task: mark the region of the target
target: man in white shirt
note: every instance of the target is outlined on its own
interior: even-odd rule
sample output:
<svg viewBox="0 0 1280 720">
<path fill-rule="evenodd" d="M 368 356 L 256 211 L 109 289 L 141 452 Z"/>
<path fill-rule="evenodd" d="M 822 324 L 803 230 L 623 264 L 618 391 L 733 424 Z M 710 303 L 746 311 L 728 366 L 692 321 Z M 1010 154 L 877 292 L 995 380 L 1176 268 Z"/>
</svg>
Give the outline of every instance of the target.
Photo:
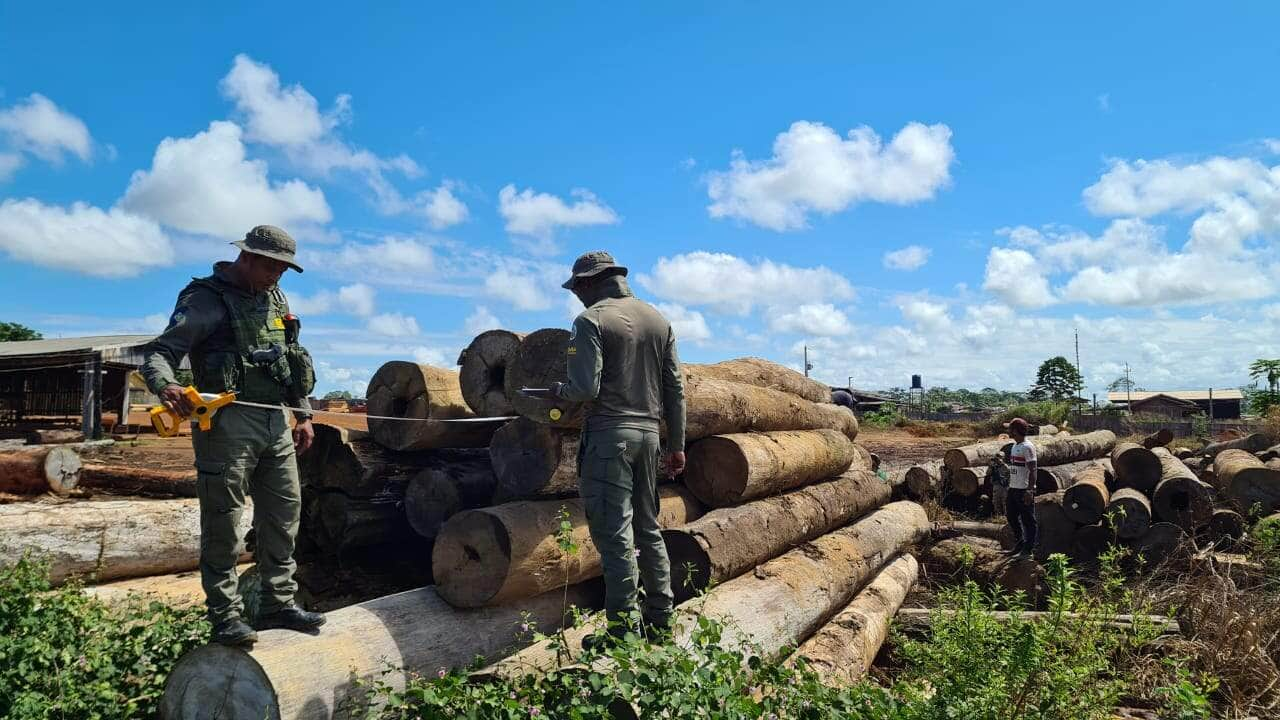
<svg viewBox="0 0 1280 720">
<path fill-rule="evenodd" d="M 1009 453 L 1010 478 L 1006 506 L 1007 519 L 1017 542 L 1013 551 L 1017 555 L 1030 555 L 1034 552 L 1038 537 L 1038 528 L 1035 515 L 1035 499 L 1037 463 L 1035 447 L 1027 441 L 1028 424 L 1023 418 L 1014 418 L 1009 424 L 1009 433 L 1015 441 Z"/>
</svg>

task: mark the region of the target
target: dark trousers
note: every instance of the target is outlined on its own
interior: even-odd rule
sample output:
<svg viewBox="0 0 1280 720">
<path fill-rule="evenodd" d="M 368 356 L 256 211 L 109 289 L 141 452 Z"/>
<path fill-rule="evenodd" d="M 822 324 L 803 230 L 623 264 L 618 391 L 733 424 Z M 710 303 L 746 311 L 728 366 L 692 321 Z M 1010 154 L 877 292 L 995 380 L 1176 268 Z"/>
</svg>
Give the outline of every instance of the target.
<svg viewBox="0 0 1280 720">
<path fill-rule="evenodd" d="M 1030 491 L 1026 489 L 1009 488 L 1006 503 L 1006 513 L 1008 522 L 1018 543 L 1029 548 L 1034 548 L 1038 538 L 1038 527 L 1035 515 L 1034 502 L 1027 504 L 1027 497 Z"/>
</svg>

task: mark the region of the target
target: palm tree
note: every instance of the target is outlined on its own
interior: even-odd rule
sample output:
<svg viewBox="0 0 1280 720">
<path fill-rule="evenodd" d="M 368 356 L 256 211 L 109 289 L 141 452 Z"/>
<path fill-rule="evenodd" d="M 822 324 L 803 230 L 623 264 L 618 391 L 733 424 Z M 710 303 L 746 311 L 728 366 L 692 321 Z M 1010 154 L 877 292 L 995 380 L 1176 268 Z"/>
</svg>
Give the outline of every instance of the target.
<svg viewBox="0 0 1280 720">
<path fill-rule="evenodd" d="M 1265 377 L 1267 381 L 1269 390 L 1274 393 L 1280 388 L 1280 360 L 1271 360 L 1257 359 L 1249 366 L 1250 377 L 1256 380 Z"/>
</svg>

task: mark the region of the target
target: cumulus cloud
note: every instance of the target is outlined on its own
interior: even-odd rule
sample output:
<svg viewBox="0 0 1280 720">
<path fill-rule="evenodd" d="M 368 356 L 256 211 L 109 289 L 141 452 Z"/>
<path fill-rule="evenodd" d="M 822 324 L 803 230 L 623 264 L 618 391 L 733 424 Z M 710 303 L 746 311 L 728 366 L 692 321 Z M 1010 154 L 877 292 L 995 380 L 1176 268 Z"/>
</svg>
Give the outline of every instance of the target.
<svg viewBox="0 0 1280 720">
<path fill-rule="evenodd" d="M 38 93 L 34 93 L 15 105 L 0 111 L 0 135 L 13 150 L 28 153 L 50 163 L 61 163 L 68 154 L 73 155 L 86 162 L 90 160 L 92 151 L 92 139 L 86 124 L 74 115 L 63 110 L 48 98 Z M 0 171 L 0 180 L 5 176 Z"/>
<path fill-rule="evenodd" d="M 1015 307 L 1036 308 L 1047 306 L 1055 301 L 1048 282 L 1034 256 L 1026 250 L 1002 248 L 991 248 L 987 261 L 984 282 L 984 289 Z"/>
<path fill-rule="evenodd" d="M 883 257 L 883 263 L 886 268 L 907 271 L 915 270 L 925 265 L 930 257 L 931 250 L 918 245 L 911 245 L 900 249 L 885 253 Z"/>
<path fill-rule="evenodd" d="M 151 268 L 169 265 L 174 259 L 173 244 L 158 224 L 151 220 L 118 208 L 105 210 L 78 202 L 68 208 L 46 205 L 35 199 L 11 199 L 0 202 L 0 247 L 13 259 L 100 277 L 117 278 L 133 276 Z"/>
<path fill-rule="evenodd" d="M 782 307 L 778 306 L 771 307 L 767 310 L 765 320 L 769 329 L 775 332 L 803 334 L 809 336 L 833 336 L 848 333 L 851 328 L 846 314 L 830 303 L 811 303 L 797 306 Z"/>
<path fill-rule="evenodd" d="M 371 317 L 368 322 L 368 328 L 371 332 L 388 337 L 408 337 L 420 335 L 420 328 L 415 318 L 399 313 L 385 313 Z"/>
<path fill-rule="evenodd" d="M 359 316 L 369 316 L 374 313 L 375 301 L 375 292 L 373 288 L 363 283 L 357 283 L 339 288 L 337 295 L 337 302 L 347 313 Z"/>
<path fill-rule="evenodd" d="M 432 228 L 439 230 L 462 223 L 467 219 L 469 212 L 467 206 L 452 193 L 453 184 L 447 182 L 432 190 L 423 191 L 421 195 L 421 207 Z"/>
<path fill-rule="evenodd" d="M 609 225 L 619 223 L 618 215 L 588 190 L 576 189 L 571 192 L 574 202 L 567 203 L 559 197 L 548 193 L 535 192 L 531 187 L 518 192 L 514 185 L 508 184 L 499 191 L 499 211 L 506 222 L 507 233 L 546 240 L 551 238 L 557 229 L 598 225 Z"/>
<path fill-rule="evenodd" d="M 947 311 L 948 307 L 946 303 L 934 302 L 917 298 L 905 298 L 899 301 L 898 307 L 904 318 L 918 327 L 929 330 L 939 330 L 950 325 L 951 321 Z"/>
<path fill-rule="evenodd" d="M 496 269 L 484 279 L 485 292 L 492 297 L 506 301 L 518 310 L 527 311 L 546 310 L 552 303 L 545 283 L 525 272 L 503 267 Z"/>
<path fill-rule="evenodd" d="M 703 314 L 675 303 L 660 303 L 655 306 L 666 318 L 671 325 L 678 342 L 689 342 L 695 344 L 702 344 L 711 338 L 711 332 Z"/>
<path fill-rule="evenodd" d="M 833 214 L 865 201 L 907 204 L 929 199 L 950 183 L 949 169 L 955 157 L 949 128 L 941 123 L 929 126 L 914 122 L 903 127 L 886 146 L 870 127 L 853 128 L 844 139 L 822 123 L 799 121 L 775 138 L 772 157 L 755 162 L 736 152 L 727 171 L 710 173 L 708 180 L 710 203 L 708 210 L 713 218 L 738 218 L 778 232 L 806 227 L 809 213 Z"/>
<path fill-rule="evenodd" d="M 8 153 L 0 152 L 0 182 L 4 182 L 11 178 L 24 163 L 22 155 L 15 153 Z"/>
<path fill-rule="evenodd" d="M 168 226 L 188 232 L 230 239 L 240 239 L 248 229 L 258 224 L 272 224 L 287 228 L 298 223 L 328 223 L 332 215 L 323 193 L 299 180 L 273 182 L 269 180 L 265 161 L 247 159 L 239 127 L 231 122 L 214 121 L 206 131 L 187 138 L 166 138 L 157 147 L 150 170 L 135 172 L 120 204 L 126 210 L 150 217 Z"/>
<path fill-rule="evenodd" d="M 336 311 L 355 316 L 368 317 L 374 313 L 375 303 L 375 290 L 363 282 L 340 287 L 336 292 L 325 290 L 309 296 L 301 294 L 290 294 L 289 301 L 291 311 L 301 315 L 321 315 Z"/>
<path fill-rule="evenodd" d="M 1147 217 L 1168 212 L 1191 212 L 1210 205 L 1219 198 L 1243 192 L 1270 191 L 1270 170 L 1256 159 L 1215 157 L 1202 162 L 1182 164 L 1167 160 L 1114 161 L 1101 179 L 1083 191 L 1086 207 L 1097 215 L 1123 215 Z"/>
<path fill-rule="evenodd" d="M 431 246 L 417 239 L 397 236 L 387 236 L 374 242 L 349 242 L 337 249 L 307 250 L 308 262 L 329 271 L 343 273 L 367 273 L 369 277 L 384 281 L 402 277 L 417 278 L 434 274 L 437 268 L 436 254 Z"/>
<path fill-rule="evenodd" d="M 466 319 L 464 325 L 465 332 L 471 335 L 477 335 L 488 330 L 500 329 L 502 326 L 501 322 L 486 306 L 477 306 L 471 314 Z"/>
<path fill-rule="evenodd" d="M 707 306 L 722 312 L 746 315 L 757 305 L 776 306 L 799 305 L 851 299 L 855 294 L 852 285 L 842 276 L 825 267 L 799 268 L 767 260 L 752 262 L 729 254 L 698 251 L 657 260 L 651 272 L 638 277 L 638 283 L 659 297 L 691 306 Z"/>
<path fill-rule="evenodd" d="M 326 315 L 332 311 L 334 303 L 334 293 L 327 291 L 321 291 L 311 295 L 299 293 L 288 293 L 289 311 L 304 317 L 309 316 Z"/>
</svg>

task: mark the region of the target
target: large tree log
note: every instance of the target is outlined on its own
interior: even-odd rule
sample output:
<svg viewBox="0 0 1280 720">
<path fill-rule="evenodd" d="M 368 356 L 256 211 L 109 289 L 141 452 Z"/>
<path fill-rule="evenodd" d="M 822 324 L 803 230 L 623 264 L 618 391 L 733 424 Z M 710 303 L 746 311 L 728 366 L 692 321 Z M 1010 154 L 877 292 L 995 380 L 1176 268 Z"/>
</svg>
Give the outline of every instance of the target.
<svg viewBox="0 0 1280 720">
<path fill-rule="evenodd" d="M 747 357 L 706 365 L 687 364 L 683 366 L 687 378 L 726 380 L 790 393 L 815 403 L 831 403 L 831 390 L 829 386 L 782 365 L 761 358 Z"/>
<path fill-rule="evenodd" d="M 566 497 L 578 494 L 577 458 L 579 446 L 579 434 L 575 431 L 556 428 L 522 417 L 510 422 L 495 433 L 489 445 L 489 453 L 496 480 L 494 501 L 498 503 L 543 497 Z"/>
<path fill-rule="evenodd" d="M 1112 464 L 1109 458 L 1101 458 L 1059 465 L 1045 466 L 1037 465 L 1037 494 L 1050 494 L 1065 490 L 1070 487 L 1076 475 L 1091 466 L 1097 465 L 1103 467 L 1109 488 L 1114 481 L 1114 473 Z"/>
<path fill-rule="evenodd" d="M 888 634 L 890 623 L 918 578 L 920 564 L 911 554 L 905 554 L 885 566 L 867 586 L 863 588 L 847 606 L 796 649 L 787 664 L 793 664 L 800 658 L 827 684 L 848 685 L 858 682 L 870 668 Z"/>
<path fill-rule="evenodd" d="M 910 467 L 905 474 L 905 483 L 909 496 L 915 500 L 937 499 L 941 496 L 943 487 L 948 476 L 949 470 L 941 461 L 935 461 Z"/>
<path fill-rule="evenodd" d="M 493 433 L 505 420 L 476 418 L 463 397 L 457 372 L 428 365 L 392 360 L 380 367 L 371 380 L 367 392 L 368 431 L 380 445 L 393 450 L 403 451 L 439 448 L 486 447 Z M 385 420 L 378 416 L 407 419 Z"/>
<path fill-rule="evenodd" d="M 563 329 L 547 328 L 526 335 L 506 368 L 505 387 L 506 395 L 517 413 L 537 422 L 561 427 L 580 428 L 584 415 L 584 405 L 565 401 L 526 397 L 519 392 L 522 387 L 547 388 L 556 382 L 563 382 L 567 377 L 567 351 L 571 334 Z"/>
<path fill-rule="evenodd" d="M 427 451 L 397 452 L 390 450 L 367 438 L 364 433 L 317 423 L 315 441 L 312 447 L 298 459 L 303 485 L 317 489 L 340 491 L 351 497 L 365 498 L 374 496 L 388 487 L 404 488 L 411 478 L 423 469 L 443 462 L 453 457 Z M 455 451 L 460 455 L 467 451 Z"/>
<path fill-rule="evenodd" d="M 1256 454 L 1259 459 L 1265 463 L 1274 459 L 1280 458 L 1280 444 L 1276 444 Z"/>
<path fill-rule="evenodd" d="M 1153 451 L 1161 462 L 1162 476 L 1152 495 L 1152 506 L 1156 517 L 1162 521 L 1169 522 L 1189 531 L 1208 520 L 1212 512 L 1211 488 L 1200 480 L 1185 464 L 1163 448 L 1155 448 Z"/>
<path fill-rule="evenodd" d="M 1217 508 L 1213 512 L 1209 520 L 1203 529 L 1204 535 L 1212 542 L 1224 548 L 1232 545 L 1244 535 L 1245 529 L 1245 519 L 1240 513 L 1228 508 Z"/>
<path fill-rule="evenodd" d="M 1038 495 L 1035 499 L 1035 511 L 1038 528 L 1038 542 L 1035 552 L 1036 559 L 1043 560 L 1053 553 L 1069 553 L 1077 525 L 1067 515 L 1063 506 L 1064 491 L 1043 495 Z"/>
<path fill-rule="evenodd" d="M 1271 444 L 1266 435 L 1259 433 L 1253 433 L 1243 437 L 1227 441 L 1209 444 L 1199 450 L 1196 454 L 1202 457 L 1216 458 L 1218 454 L 1226 450 L 1235 449 L 1243 450 L 1249 453 L 1263 452 Z"/>
<path fill-rule="evenodd" d="M 560 500 L 514 502 L 488 508 L 464 511 L 447 520 L 436 539 L 432 557 L 437 589 L 441 596 L 457 608 L 500 604 L 535 596 L 567 582 L 576 583 L 598 576 L 602 572 L 600 555 L 591 541 L 582 500 L 578 497 Z M 659 488 L 660 508 L 658 520 L 663 527 L 678 527 L 701 516 L 700 504 L 682 486 L 664 485 Z M 579 548 L 575 555 L 562 550 L 557 540 L 561 507 L 567 512 L 571 539 Z"/>
<path fill-rule="evenodd" d="M 1173 432 L 1167 428 L 1163 428 L 1144 437 L 1141 442 L 1142 446 L 1148 449 L 1161 446 L 1167 446 L 1174 438 Z"/>
<path fill-rule="evenodd" d="M 1035 448 L 1038 464 L 1049 466 L 1107 457 L 1115 446 L 1116 440 L 1115 434 L 1108 430 L 1099 430 L 1087 433 L 1065 436 L 1032 436 L 1027 439 Z"/>
<path fill-rule="evenodd" d="M 1078 563 L 1088 563 L 1093 562 L 1112 545 L 1116 544 L 1117 540 L 1115 530 L 1103 523 L 1085 525 L 1077 528 L 1073 536 L 1069 556 Z"/>
<path fill-rule="evenodd" d="M 1071 486 L 1065 490 L 1062 505 L 1067 517 L 1074 522 L 1081 525 L 1089 525 L 1100 522 L 1110 500 L 1110 494 L 1107 488 L 1105 467 L 1097 464 L 1091 464 L 1073 477 Z"/>
<path fill-rule="evenodd" d="M 1133 488 L 1122 488 L 1113 493 L 1106 510 L 1106 514 L 1115 528 L 1117 536 L 1122 539 L 1130 540 L 1141 537 L 1147 532 L 1152 520 L 1151 502 L 1146 495 Z"/>
<path fill-rule="evenodd" d="M 786 647 L 795 647 L 841 607 L 849 603 L 874 574 L 905 547 L 926 537 L 929 523 L 922 507 L 910 501 L 890 503 L 855 523 L 822 536 L 710 590 L 707 594 L 682 604 L 678 610 L 674 630 L 674 641 L 687 644 L 701 615 L 726 624 L 720 646 L 732 650 L 756 646 L 765 654 L 775 653 Z M 577 657 L 583 639 L 594 625 L 565 634 L 567 654 L 558 650 L 556 642 L 542 641 L 478 673 L 481 678 L 515 679 L 527 675 L 542 675 L 560 666 L 564 657 Z"/>
<path fill-rule="evenodd" d="M 402 690 L 408 678 L 471 664 L 477 657 L 499 659 L 528 641 L 529 633 L 521 630 L 528 623 L 542 632 L 555 632 L 567 616 L 566 602 L 582 607 L 600 607 L 600 583 L 586 583 L 555 591 L 504 606 L 460 611 L 447 605 L 431 587 L 403 592 L 334 611 L 320 634 L 314 636 L 283 630 L 264 631 L 251 651 L 211 644 L 185 653 L 169 674 L 159 713 L 163 720 L 323 720 L 351 717 L 350 710 L 369 694 L 368 683 L 383 682 L 392 690 Z"/>
<path fill-rule="evenodd" d="M 836 429 L 842 432 L 851 440 L 856 438 L 858 430 L 857 418 L 846 409 L 837 405 L 812 403 L 789 393 L 732 382 L 712 379 L 692 379 L 686 384 L 687 440 L 693 440 L 713 435 L 787 430 Z"/>
<path fill-rule="evenodd" d="M 89 463 L 82 466 L 79 485 L 83 488 L 112 490 L 122 494 L 141 496 L 168 497 L 196 497 L 196 485 L 197 473 L 193 470 L 173 470 L 141 468 L 129 466 Z"/>
<path fill-rule="evenodd" d="M 950 486 L 953 492 L 959 495 L 968 497 L 978 494 L 979 489 L 987 485 L 989 467 L 985 466 L 962 468 L 952 473 L 950 480 Z"/>
<path fill-rule="evenodd" d="M 947 450 L 944 455 L 944 463 L 953 474 L 963 468 L 970 467 L 984 466 L 1004 450 L 1002 449 L 1012 443 L 1009 439 L 998 439 L 996 440 L 967 445 Z"/>
<path fill-rule="evenodd" d="M 404 508 L 409 524 L 418 535 L 427 539 L 434 539 L 445 521 L 463 510 L 484 507 L 492 503 L 496 486 L 496 480 L 491 461 L 486 457 L 426 468 L 415 475 L 408 485 L 404 499 Z"/>
<path fill-rule="evenodd" d="M 1241 449 L 1228 449 L 1215 456 L 1214 467 L 1218 487 L 1246 513 L 1252 513 L 1255 505 L 1260 506 L 1262 515 L 1266 515 L 1280 509 L 1280 470 L 1269 467 L 1245 450 Z"/>
<path fill-rule="evenodd" d="M 85 435 L 81 430 L 65 428 L 38 428 L 26 431 L 25 436 L 28 444 L 55 444 L 78 443 L 85 440 Z"/>
<path fill-rule="evenodd" d="M 78 486 L 82 466 L 79 454 L 67 447 L 54 445 L 37 447 L 11 452 L 0 452 L 0 492 L 22 495 L 40 494 L 46 492 L 61 494 L 69 493 Z"/>
<path fill-rule="evenodd" d="M 117 604 L 125 602 L 129 597 L 137 597 L 144 600 L 156 600 L 172 606 L 184 607 L 203 604 L 205 600 L 199 570 L 192 570 L 177 573 L 126 579 L 84 588 L 84 593 L 109 604 Z M 247 563 L 237 566 L 236 570 L 239 575 L 243 575 L 254 565 Z"/>
<path fill-rule="evenodd" d="M 401 497 L 389 495 L 382 495 L 369 498 L 351 498 L 339 492 L 323 492 L 319 498 L 319 518 L 323 528 L 323 534 L 316 538 L 325 553 L 339 555 L 359 549 L 396 544 L 411 538 L 413 534 L 406 519 Z"/>
<path fill-rule="evenodd" d="M 481 332 L 462 352 L 459 358 L 461 391 L 467 404 L 479 417 L 498 417 L 515 415 L 515 410 L 506 393 L 505 378 L 508 366 L 518 350 L 525 335 L 506 330 L 497 329 Z"/>
<path fill-rule="evenodd" d="M 997 587 L 1009 593 L 1022 592 L 1032 604 L 1038 603 L 1045 593 L 1044 571 L 1033 559 L 1012 557 L 1004 552 L 997 541 L 972 536 L 943 540 L 934 544 L 924 556 L 924 562 L 930 571 L 939 575 L 972 579 L 980 585 L 990 588 Z"/>
<path fill-rule="evenodd" d="M 1135 443 L 1125 442 L 1117 444 L 1111 454 L 1111 460 L 1118 486 L 1132 488 L 1147 494 L 1151 493 L 1162 476 L 1161 462 L 1151 449 Z"/>
<path fill-rule="evenodd" d="M 731 579 L 801 544 L 838 528 L 888 502 L 891 494 L 891 486 L 869 470 L 850 469 L 838 478 L 773 497 L 767 497 L 735 507 L 717 509 L 683 526 L 663 531 L 673 573 L 673 590 L 681 601 L 711 585 Z"/>
<path fill-rule="evenodd" d="M 1175 524 L 1162 522 L 1152 524 L 1148 531 L 1134 546 L 1135 559 L 1141 562 L 1144 568 L 1149 569 L 1158 565 L 1174 553 L 1186 537 L 1184 531 Z"/>
<path fill-rule="evenodd" d="M 812 430 L 808 431 L 778 431 L 762 433 L 743 433 L 708 437 L 689 445 L 684 482 L 699 500 L 711 507 L 723 507 L 770 495 L 838 475 L 850 467 L 856 457 L 855 443 L 836 430 Z"/>
<path fill-rule="evenodd" d="M 74 575 L 94 575 L 97 581 L 172 573 L 192 569 L 198 566 L 200 525 L 198 502 L 193 499 L 169 500 L 124 500 L 71 502 L 55 505 L 24 503 L 0 506 L 0 565 L 14 564 L 27 550 L 50 561 L 50 578 L 57 584 Z M 252 507 L 247 507 L 239 531 L 242 538 L 251 525 Z"/>
<path fill-rule="evenodd" d="M 1180 623 L 1174 618 L 1162 615 L 1146 615 L 1118 614 L 1101 617 L 1085 617 L 1073 612 L 1039 611 L 984 611 L 984 615 L 999 622 L 1007 622 L 1015 618 L 1027 621 L 1035 621 L 1054 620 L 1061 617 L 1076 620 L 1083 620 L 1119 630 L 1132 630 L 1138 627 L 1150 627 L 1164 634 L 1177 634 L 1181 632 Z M 905 608 L 899 610 L 894 619 L 902 625 L 911 627 L 931 625 L 936 615 L 953 616 L 959 611 L 952 608 Z"/>
<path fill-rule="evenodd" d="M 961 521 L 950 521 L 948 522 L 935 522 L 932 531 L 932 536 L 937 540 L 954 538 L 965 535 L 995 540 L 1008 550 L 1015 546 L 1015 540 L 1011 526 L 1004 523 Z"/>
</svg>

